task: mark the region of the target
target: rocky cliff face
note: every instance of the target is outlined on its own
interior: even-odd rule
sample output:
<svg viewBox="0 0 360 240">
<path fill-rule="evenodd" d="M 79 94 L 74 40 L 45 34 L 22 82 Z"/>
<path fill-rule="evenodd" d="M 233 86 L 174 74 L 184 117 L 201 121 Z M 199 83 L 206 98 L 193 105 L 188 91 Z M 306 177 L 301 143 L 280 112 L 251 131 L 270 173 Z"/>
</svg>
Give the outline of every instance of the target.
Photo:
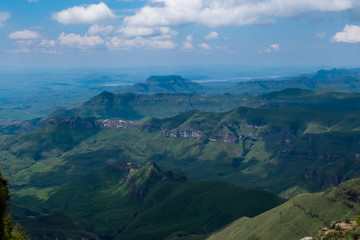
<svg viewBox="0 0 360 240">
<path fill-rule="evenodd" d="M 322 173 L 318 170 L 313 169 L 309 168 L 306 168 L 304 172 L 304 177 L 308 180 L 316 183 L 321 186 L 332 186 L 332 187 L 336 186 L 340 184 L 340 182 L 345 181 L 339 176 L 333 175 L 329 175 Z"/>
<path fill-rule="evenodd" d="M 140 127 L 141 125 L 141 123 L 140 122 L 132 121 L 127 121 L 120 119 L 100 119 L 95 121 L 97 127 L 110 128 L 127 128 Z"/>
<path fill-rule="evenodd" d="M 141 123 L 140 122 L 132 121 L 127 121 L 120 119 L 106 119 L 84 118 L 58 118 L 56 119 L 50 119 L 47 124 L 47 125 L 56 126 L 60 126 L 72 128 L 88 128 L 92 129 L 99 128 L 125 128 L 140 127 Z"/>
</svg>

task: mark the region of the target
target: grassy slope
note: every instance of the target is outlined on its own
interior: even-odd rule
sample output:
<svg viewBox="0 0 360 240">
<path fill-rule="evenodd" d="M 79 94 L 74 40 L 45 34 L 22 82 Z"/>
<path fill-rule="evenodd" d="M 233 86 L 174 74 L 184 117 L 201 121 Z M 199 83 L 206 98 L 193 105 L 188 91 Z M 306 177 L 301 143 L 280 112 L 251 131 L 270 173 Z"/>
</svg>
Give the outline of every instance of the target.
<svg viewBox="0 0 360 240">
<path fill-rule="evenodd" d="M 203 182 L 197 183 L 191 182 L 184 184 L 171 182 L 161 185 L 152 196 L 147 199 L 144 204 L 146 206 L 133 221 L 116 239 L 163 239 L 172 232 L 181 231 L 187 233 L 205 233 L 213 231 L 224 225 L 236 216 L 247 216 L 256 215 L 282 202 L 283 201 L 273 195 L 260 191 L 242 189 L 226 182 L 212 181 L 214 182 Z"/>
<path fill-rule="evenodd" d="M 34 221 L 24 218 L 22 222 L 32 236 L 41 236 L 45 233 L 50 236 L 58 233 L 67 236 L 83 233 L 82 237 L 91 236 L 95 233 L 103 239 L 111 238 L 118 234 L 117 239 L 162 239 L 174 232 L 181 231 L 186 233 L 201 232 L 209 232 L 218 229 L 239 217 L 256 215 L 282 203 L 283 199 L 269 193 L 261 191 L 243 189 L 229 183 L 215 181 L 198 183 L 186 182 L 183 176 L 167 172 L 161 172 L 153 163 L 149 163 L 142 168 L 134 168 L 128 172 L 116 167 L 111 167 L 88 175 L 79 180 L 66 183 L 50 195 L 48 199 L 38 200 L 33 199 L 31 204 L 36 205 L 45 212 L 63 211 L 76 217 L 79 221 L 70 216 L 60 214 L 59 220 L 56 216 L 48 217 L 54 220 L 47 224 L 45 220 L 38 217 Z M 14 205 L 25 208 L 30 204 L 26 198 L 15 195 Z M 70 227 L 78 221 L 78 227 Z M 53 227 L 54 222 L 58 222 L 57 227 Z M 71 232 L 73 228 L 78 231 Z M 66 219 L 63 223 L 61 219 Z M 87 222 L 90 227 L 86 227 Z"/>
<path fill-rule="evenodd" d="M 208 240 L 225 239 L 245 239 L 259 239 L 257 240 L 273 239 L 286 240 L 299 239 L 306 236 L 311 236 L 317 234 L 319 229 L 324 225 L 329 224 L 332 220 L 344 219 L 347 217 L 352 218 L 360 214 L 360 206 L 359 202 L 360 196 L 360 179 L 355 179 L 343 183 L 336 188 L 332 188 L 322 193 L 300 195 L 277 207 L 254 218 L 241 218 L 228 226 L 209 237 Z"/>
</svg>

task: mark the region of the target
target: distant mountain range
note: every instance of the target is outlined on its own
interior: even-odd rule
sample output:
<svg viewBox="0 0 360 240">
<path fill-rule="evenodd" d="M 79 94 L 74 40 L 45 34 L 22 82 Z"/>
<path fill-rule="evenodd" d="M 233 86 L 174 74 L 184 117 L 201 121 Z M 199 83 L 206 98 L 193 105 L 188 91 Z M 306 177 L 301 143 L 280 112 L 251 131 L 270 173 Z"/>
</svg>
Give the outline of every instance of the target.
<svg viewBox="0 0 360 240">
<path fill-rule="evenodd" d="M 211 87 L 211 86 L 202 85 L 187 79 L 175 75 L 163 76 L 152 76 L 150 77 L 142 83 L 138 83 L 129 88 L 121 90 L 124 92 L 134 92 L 134 93 L 150 95 L 158 93 L 195 93 L 199 95 L 217 95 L 226 93 L 237 94 L 262 94 L 274 91 L 278 91 L 288 88 L 296 88 L 310 90 L 325 88 L 329 89 L 345 91 L 360 91 L 360 69 L 334 69 L 330 70 L 321 70 L 313 74 L 306 74 L 293 77 L 272 78 L 254 79 L 231 84 L 220 82 Z"/>
<path fill-rule="evenodd" d="M 260 94 L 269 92 L 282 90 L 288 88 L 297 88 L 311 90 L 324 88 L 337 90 L 348 91 L 360 91 L 360 70 L 358 69 L 349 70 L 345 69 L 334 69 L 330 70 L 321 70 L 313 74 L 302 75 L 284 80 L 269 79 L 259 80 L 254 80 L 241 82 L 236 85 L 230 93 L 237 94 L 245 93 L 256 94 Z"/>
</svg>

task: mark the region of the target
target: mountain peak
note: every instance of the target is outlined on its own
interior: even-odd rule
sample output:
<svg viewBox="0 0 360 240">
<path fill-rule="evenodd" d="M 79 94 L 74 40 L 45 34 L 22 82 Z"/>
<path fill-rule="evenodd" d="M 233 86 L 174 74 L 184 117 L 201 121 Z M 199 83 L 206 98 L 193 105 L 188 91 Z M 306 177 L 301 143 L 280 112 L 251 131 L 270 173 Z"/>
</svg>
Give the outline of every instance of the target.
<svg viewBox="0 0 360 240">
<path fill-rule="evenodd" d="M 134 85 L 129 89 L 125 90 L 128 91 L 138 93 L 154 94 L 157 93 L 195 93 L 202 90 L 202 86 L 199 84 L 190 80 L 184 78 L 178 75 L 168 75 L 166 76 L 151 76 L 143 82 Z"/>
<path fill-rule="evenodd" d="M 191 82 L 191 81 L 184 78 L 179 75 L 167 75 L 163 76 L 159 75 L 153 75 L 146 79 L 143 83 L 156 83 L 167 82 L 177 84 L 175 83 L 183 82 L 187 82 L 187 81 Z"/>
</svg>

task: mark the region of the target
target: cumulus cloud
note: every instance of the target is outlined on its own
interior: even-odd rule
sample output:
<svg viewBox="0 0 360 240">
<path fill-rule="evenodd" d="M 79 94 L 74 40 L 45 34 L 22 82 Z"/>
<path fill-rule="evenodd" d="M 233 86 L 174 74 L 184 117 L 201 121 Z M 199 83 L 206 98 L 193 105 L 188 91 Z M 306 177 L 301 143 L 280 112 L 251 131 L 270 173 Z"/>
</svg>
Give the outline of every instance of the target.
<svg viewBox="0 0 360 240">
<path fill-rule="evenodd" d="M 196 15 L 201 11 L 202 5 L 202 0 L 193 0 L 189 1 L 179 0 L 149 0 L 150 5 L 142 8 L 133 16 L 125 17 L 124 22 L 125 25 L 142 26 L 168 26 L 179 25 L 187 23 L 193 23 L 198 16 Z"/>
<path fill-rule="evenodd" d="M 320 32 L 316 34 L 315 37 L 315 38 L 322 39 L 326 37 L 326 33 L 324 32 Z"/>
<path fill-rule="evenodd" d="M 6 20 L 10 18 L 11 14 L 10 16 L 10 13 L 6 12 L 0 12 L 0 27 L 4 25 L 3 24 Z"/>
<path fill-rule="evenodd" d="M 129 16 L 124 18 L 124 24 L 134 26 L 175 26 L 190 23 L 197 23 L 212 27 L 233 25 L 237 26 L 255 24 L 265 24 L 274 23 L 278 17 L 287 18 L 310 12 L 315 12 L 342 11 L 351 9 L 360 6 L 359 1 L 355 0 L 269 0 L 193 0 L 189 1 L 179 0 L 148 0 L 149 4 L 138 10 L 134 16 Z"/>
<path fill-rule="evenodd" d="M 40 36 L 38 32 L 30 30 L 25 30 L 21 31 L 18 31 L 10 33 L 9 38 L 12 39 L 35 39 L 40 38 Z"/>
<path fill-rule="evenodd" d="M 219 36 L 219 34 L 217 32 L 213 31 L 211 32 L 207 35 L 206 35 L 204 39 L 207 40 L 217 39 Z"/>
<path fill-rule="evenodd" d="M 346 25 L 342 32 L 339 32 L 335 34 L 332 38 L 332 41 L 336 42 L 351 43 L 360 43 L 360 26 L 354 25 Z"/>
<path fill-rule="evenodd" d="M 89 36 L 86 34 L 83 36 L 72 33 L 66 35 L 63 31 L 58 38 L 60 44 L 69 47 L 73 47 L 82 49 L 86 49 L 99 46 L 104 44 L 105 41 L 100 37 L 98 36 Z"/>
<path fill-rule="evenodd" d="M 112 38 L 106 43 L 107 48 L 113 50 L 121 50 L 134 48 L 161 49 L 173 49 L 177 46 L 176 45 L 175 43 L 169 40 L 162 40 L 155 37 L 151 38 L 147 38 L 137 37 L 133 39 L 126 39 L 116 36 Z"/>
<path fill-rule="evenodd" d="M 104 3 L 102 2 L 98 4 L 93 4 L 85 6 L 77 6 L 52 14 L 52 18 L 57 21 L 63 24 L 86 24 L 97 23 L 97 22 L 111 19 L 115 18 L 115 15 L 109 7 Z"/>
<path fill-rule="evenodd" d="M 210 50 L 213 48 L 211 46 L 206 43 L 203 43 L 199 44 L 199 47 L 206 50 Z"/>
<path fill-rule="evenodd" d="M 96 25 L 93 25 L 89 28 L 88 33 L 90 35 L 108 35 L 113 32 L 114 28 L 114 26 L 110 25 L 105 26 L 101 25 L 94 24 Z"/>
<path fill-rule="evenodd" d="M 192 50 L 194 48 L 193 43 L 193 36 L 191 35 L 187 35 L 186 39 L 183 43 L 183 49 L 188 50 Z"/>
</svg>

